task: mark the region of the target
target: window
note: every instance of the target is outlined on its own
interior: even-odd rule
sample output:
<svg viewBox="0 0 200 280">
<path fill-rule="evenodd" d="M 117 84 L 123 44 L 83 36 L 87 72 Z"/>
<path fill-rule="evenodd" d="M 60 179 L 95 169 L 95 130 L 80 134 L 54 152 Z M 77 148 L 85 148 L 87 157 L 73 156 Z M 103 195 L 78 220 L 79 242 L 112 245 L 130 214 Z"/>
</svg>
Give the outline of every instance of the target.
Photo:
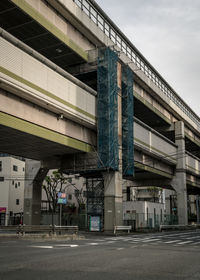
<svg viewBox="0 0 200 280">
<path fill-rule="evenodd" d="M 15 188 L 17 188 L 17 183 L 15 183 Z"/>
<path fill-rule="evenodd" d="M 18 182 L 18 186 L 20 186 L 20 182 Z"/>
<path fill-rule="evenodd" d="M 69 200 L 73 199 L 72 198 L 72 194 L 69 194 L 68 197 Z"/>
<path fill-rule="evenodd" d="M 18 171 L 18 167 L 15 165 L 13 165 L 13 171 Z"/>
<path fill-rule="evenodd" d="M 14 185 L 14 179 L 12 182 L 12 185 Z"/>
<path fill-rule="evenodd" d="M 16 199 L 16 205 L 17 205 L 21 204 L 19 203 L 19 199 Z"/>
<path fill-rule="evenodd" d="M 0 161 L 0 171 L 2 171 L 2 161 Z"/>
<path fill-rule="evenodd" d="M 23 171 L 25 171 L 25 168 L 23 166 Z"/>
</svg>

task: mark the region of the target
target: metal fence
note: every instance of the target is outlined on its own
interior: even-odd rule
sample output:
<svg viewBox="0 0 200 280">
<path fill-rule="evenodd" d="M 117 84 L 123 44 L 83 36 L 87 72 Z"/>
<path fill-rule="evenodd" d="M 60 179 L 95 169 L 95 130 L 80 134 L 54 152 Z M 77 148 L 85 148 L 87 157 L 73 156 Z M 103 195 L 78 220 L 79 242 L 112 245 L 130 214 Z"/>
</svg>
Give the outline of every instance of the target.
<svg viewBox="0 0 200 280">
<path fill-rule="evenodd" d="M 142 229 L 159 229 L 160 227 L 160 225 L 177 225 L 178 223 L 178 217 L 174 215 L 165 215 L 167 214 L 161 215 L 152 213 L 146 214 L 148 213 L 132 213 L 130 214 L 125 214 L 124 219 L 124 224 L 127 225 L 131 225 L 133 230 Z"/>
</svg>

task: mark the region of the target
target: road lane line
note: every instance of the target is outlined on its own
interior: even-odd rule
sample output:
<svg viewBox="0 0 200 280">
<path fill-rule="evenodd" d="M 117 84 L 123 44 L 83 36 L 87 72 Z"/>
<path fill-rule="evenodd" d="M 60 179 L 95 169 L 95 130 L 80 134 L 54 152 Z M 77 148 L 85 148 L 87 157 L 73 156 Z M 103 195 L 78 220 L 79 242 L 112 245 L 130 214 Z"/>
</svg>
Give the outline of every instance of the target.
<svg viewBox="0 0 200 280">
<path fill-rule="evenodd" d="M 77 247 L 80 245 L 74 244 L 58 244 L 53 246 L 58 247 L 69 247 L 74 248 L 72 247 Z"/>
<path fill-rule="evenodd" d="M 32 246 L 28 246 L 34 248 L 48 249 L 53 249 L 53 246 L 38 246 L 34 245 L 36 246 L 33 245 Z"/>
</svg>

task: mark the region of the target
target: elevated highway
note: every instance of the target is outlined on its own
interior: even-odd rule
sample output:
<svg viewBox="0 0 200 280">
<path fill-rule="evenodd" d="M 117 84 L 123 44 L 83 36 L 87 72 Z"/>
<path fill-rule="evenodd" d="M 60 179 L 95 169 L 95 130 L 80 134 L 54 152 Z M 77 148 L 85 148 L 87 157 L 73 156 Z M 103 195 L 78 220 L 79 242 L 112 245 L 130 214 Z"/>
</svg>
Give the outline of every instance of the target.
<svg viewBox="0 0 200 280">
<path fill-rule="evenodd" d="M 94 1 L 50 0 L 45 1 L 21 0 L 2 0 L 0 4 L 1 17 L 0 22 L 0 48 L 1 52 L 0 63 L 0 140 L 1 152 L 22 156 L 30 159 L 42 161 L 42 165 L 32 161 L 27 161 L 27 178 L 33 178 L 27 182 L 25 204 L 25 216 L 28 223 L 38 223 L 40 208 L 40 195 L 41 190 L 37 183 L 42 181 L 49 168 L 61 168 L 66 172 L 77 172 L 90 173 L 94 171 L 104 177 L 105 187 L 105 230 L 112 230 L 114 223 L 120 224 L 122 220 L 122 178 L 131 180 L 135 186 L 144 186 L 153 185 L 165 188 L 172 188 L 177 191 L 179 224 L 187 224 L 187 194 L 200 194 L 200 119 L 140 53 Z M 117 100 L 116 121 L 117 132 L 113 130 L 118 143 L 115 151 L 118 155 L 116 170 L 109 166 L 99 167 L 99 158 L 101 154 L 99 150 L 99 131 L 100 121 L 98 97 L 100 88 L 99 73 L 99 49 L 107 47 L 117 56 L 116 77 Z M 125 151 L 123 134 L 124 123 L 123 106 L 123 77 L 126 66 L 130 69 L 134 78 L 132 89 L 134 118 L 132 123 L 132 137 L 134 145 L 133 160 L 134 174 L 128 176 L 124 173 L 123 168 Z M 113 137 L 108 144 L 112 146 Z M 110 94 L 109 89 L 106 94 Z"/>
</svg>

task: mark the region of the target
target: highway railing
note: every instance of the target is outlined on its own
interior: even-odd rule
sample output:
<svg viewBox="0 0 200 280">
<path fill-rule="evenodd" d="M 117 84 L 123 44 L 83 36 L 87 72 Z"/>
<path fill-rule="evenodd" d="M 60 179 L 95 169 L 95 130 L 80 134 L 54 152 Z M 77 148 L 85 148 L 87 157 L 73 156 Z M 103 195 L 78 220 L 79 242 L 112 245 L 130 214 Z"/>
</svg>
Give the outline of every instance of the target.
<svg viewBox="0 0 200 280">
<path fill-rule="evenodd" d="M 126 54 L 129 59 L 136 64 L 139 71 L 139 69 L 175 104 L 197 125 L 198 129 L 200 129 L 200 119 L 190 108 L 178 95 L 171 87 L 166 81 L 157 71 L 146 59 L 139 51 L 120 30 L 104 12 L 97 4 L 94 0 L 73 0 L 81 9 L 85 13 L 86 13 L 91 20 L 109 37 L 114 44 L 118 46 L 121 51 Z"/>
</svg>

